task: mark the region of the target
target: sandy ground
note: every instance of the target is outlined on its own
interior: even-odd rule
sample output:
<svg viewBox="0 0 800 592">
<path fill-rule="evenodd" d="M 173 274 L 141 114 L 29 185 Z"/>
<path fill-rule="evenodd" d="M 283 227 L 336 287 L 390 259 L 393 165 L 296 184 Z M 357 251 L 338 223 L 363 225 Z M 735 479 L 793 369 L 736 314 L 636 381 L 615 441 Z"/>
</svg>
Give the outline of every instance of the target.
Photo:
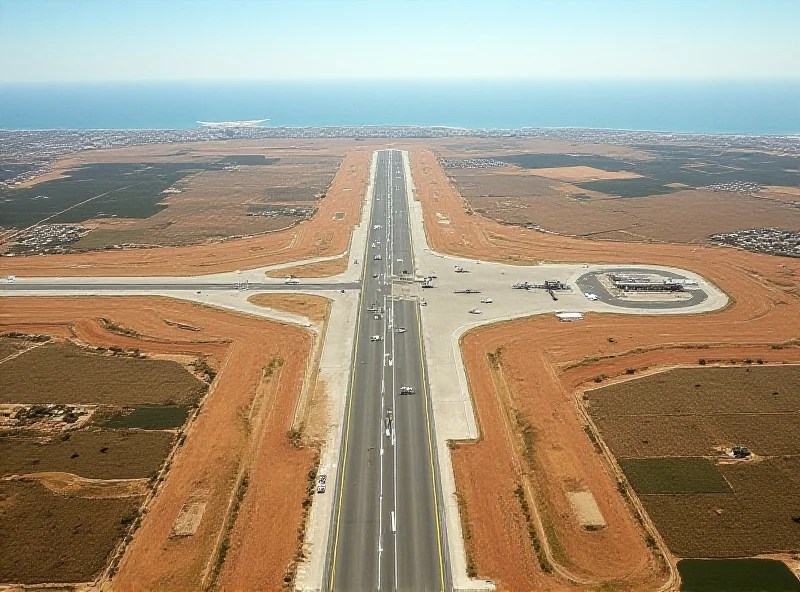
<svg viewBox="0 0 800 592">
<path fill-rule="evenodd" d="M 215 553 L 238 471 L 246 461 L 251 483 L 231 536 L 232 544 L 223 575 L 237 589 L 281 589 L 284 573 L 299 545 L 298 538 L 307 474 L 316 455 L 313 450 L 294 447 L 286 435 L 292 420 L 311 345 L 311 335 L 303 329 L 171 300 L 150 298 L 17 298 L 0 313 L 0 331 L 12 330 L 62 334 L 66 332 L 91 345 L 138 347 L 145 353 L 183 353 L 206 356 L 219 372 L 196 420 L 190 425 L 185 445 L 179 450 L 166 479 L 125 554 L 112 586 L 117 590 L 198 589 Z M 183 505 L 200 494 L 208 504 L 195 535 L 173 539 L 170 534 Z M 101 315 L 147 336 L 140 339 L 109 333 L 97 322 Z M 277 356 L 284 361 L 279 371 L 265 384 L 265 368 Z M 192 333 L 166 324 L 164 318 L 202 328 Z M 258 549 L 258 561 L 237 551 L 241 547 Z"/>
<path fill-rule="evenodd" d="M 555 560 L 582 581 L 617 582 L 634 589 L 652 589 L 667 578 L 647 546 L 631 509 L 618 493 L 612 467 L 597 454 L 583 430 L 584 420 L 573 395 L 580 386 L 600 375 L 624 375 L 627 368 L 651 368 L 696 362 L 700 359 L 761 358 L 768 362 L 800 360 L 800 349 L 795 345 L 778 349 L 771 348 L 800 335 L 799 290 L 800 262 L 728 249 L 667 245 L 608 243 L 573 239 L 512 228 L 466 213 L 465 205 L 429 151 L 412 151 L 411 160 L 418 199 L 423 203 L 426 232 L 431 248 L 447 254 L 523 264 L 545 261 L 645 263 L 677 266 L 707 276 L 732 297 L 733 303 L 718 313 L 689 317 L 590 315 L 581 323 L 560 323 L 551 317 L 536 317 L 474 330 L 463 339 L 463 351 L 482 435 L 477 443 L 459 443 L 452 455 L 458 488 L 465 505 L 472 537 L 466 543 L 481 576 L 497 580 L 499 590 L 558 589 L 565 584 L 540 570 L 527 530 L 527 523 L 513 489 L 524 483 L 542 519 Z M 568 492 L 591 490 L 608 527 L 594 532 L 581 528 L 569 505 Z M 525 461 L 515 413 L 530 422 L 535 432 L 533 463 Z M 493 371 L 486 356 L 502 347 L 499 368 Z"/>
<path fill-rule="evenodd" d="M 525 170 L 523 173 L 533 175 L 571 182 L 584 182 L 601 180 L 620 179 L 628 179 L 639 178 L 640 175 L 627 171 L 607 171 L 587 166 L 571 166 L 569 167 L 539 168 Z"/>
<path fill-rule="evenodd" d="M 348 263 L 348 259 L 344 257 L 335 259 L 273 270 L 266 273 L 267 277 L 280 278 L 284 278 L 290 276 L 298 278 L 316 278 L 329 277 L 343 273 L 347 269 Z"/>
<path fill-rule="evenodd" d="M 343 254 L 348 248 L 353 226 L 359 223 L 361 206 L 368 181 L 372 153 L 371 149 L 358 147 L 348 152 L 314 218 L 285 231 L 221 243 L 210 243 L 193 246 L 94 252 L 77 254 L 11 258 L 7 257 L 0 258 L 0 270 L 3 275 L 14 274 L 20 276 L 86 276 L 198 275 L 245 269 L 315 257 Z"/>
<path fill-rule="evenodd" d="M 331 301 L 328 299 L 320 296 L 301 294 L 263 293 L 253 295 L 248 298 L 248 302 L 268 308 L 280 310 L 293 313 L 307 317 L 313 322 L 319 322 L 324 320 L 329 316 Z"/>
</svg>

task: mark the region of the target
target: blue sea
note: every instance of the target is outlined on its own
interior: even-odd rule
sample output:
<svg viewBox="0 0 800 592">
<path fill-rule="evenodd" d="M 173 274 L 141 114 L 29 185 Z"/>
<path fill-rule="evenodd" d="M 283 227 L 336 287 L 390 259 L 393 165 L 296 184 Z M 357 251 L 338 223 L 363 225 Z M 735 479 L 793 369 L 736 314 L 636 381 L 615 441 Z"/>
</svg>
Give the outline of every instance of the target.
<svg viewBox="0 0 800 592">
<path fill-rule="evenodd" d="M 67 84 L 0 84 L 0 129 L 186 129 L 198 127 L 197 121 L 231 121 L 269 118 L 268 126 L 401 125 L 446 126 L 470 128 L 571 127 L 727 134 L 782 135 L 800 134 L 800 80 L 795 81 L 659 82 L 538 81 L 272 82 L 206 82 Z"/>
</svg>

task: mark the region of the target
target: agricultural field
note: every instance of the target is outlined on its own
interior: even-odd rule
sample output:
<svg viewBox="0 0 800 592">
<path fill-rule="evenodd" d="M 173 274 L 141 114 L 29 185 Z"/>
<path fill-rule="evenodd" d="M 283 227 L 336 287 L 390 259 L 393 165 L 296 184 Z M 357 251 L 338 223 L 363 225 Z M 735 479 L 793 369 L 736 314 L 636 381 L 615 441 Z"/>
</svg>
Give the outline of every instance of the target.
<svg viewBox="0 0 800 592">
<path fill-rule="evenodd" d="M 678 562 L 677 567 L 681 577 L 681 592 L 800 592 L 800 581 L 783 562 L 767 559 L 735 559 L 733 560 L 682 560 Z"/>
<path fill-rule="evenodd" d="M 586 391 L 583 396 L 586 408 L 633 490 L 637 493 L 672 553 L 685 558 L 732 558 L 774 553 L 797 553 L 800 549 L 800 438 L 800 365 L 758 366 L 741 367 L 687 368 L 669 371 Z M 734 446 L 745 446 L 753 456 L 739 460 L 730 453 Z"/>
<path fill-rule="evenodd" d="M 50 582 L 84 582 L 93 579 L 104 567 L 110 552 L 135 518 L 143 500 L 141 496 L 103 499 L 61 495 L 34 481 L 13 481 L 1 480 L 0 486 L 0 583 L 36 584 Z"/>
<path fill-rule="evenodd" d="M 24 254 L 39 252 L 58 253 L 108 249 L 125 245 L 150 246 L 181 246 L 245 235 L 255 235 L 287 228 L 316 214 L 318 201 L 323 198 L 344 156 L 344 151 L 323 151 L 313 148 L 288 150 L 281 147 L 258 154 L 245 152 L 243 147 L 234 144 L 215 148 L 172 150 L 163 147 L 101 151 L 66 160 L 59 166 L 59 173 L 36 183 L 0 190 L 0 217 L 5 227 L 20 230 L 42 222 L 48 225 L 79 225 L 79 236 L 44 245 L 35 233 L 22 233 L 0 247 L 13 253 Z"/>
<path fill-rule="evenodd" d="M 21 355 L 0 364 L 0 403 L 50 404 L 55 403 L 71 404 L 75 403 L 124 406 L 180 404 L 186 406 L 196 404 L 205 391 L 206 385 L 184 369 L 179 363 L 169 360 L 141 359 L 125 355 L 114 355 L 110 350 L 100 353 L 82 348 L 70 343 L 52 343 L 33 348 Z"/>
<path fill-rule="evenodd" d="M 549 153 L 546 146 L 536 146 L 537 152 L 517 152 L 510 146 L 486 146 L 483 151 L 450 149 L 439 153 L 447 155 L 446 163 L 455 163 L 445 171 L 473 212 L 504 223 L 537 228 L 565 235 L 617 241 L 656 241 L 684 243 L 707 243 L 709 235 L 748 228 L 776 227 L 791 231 L 800 231 L 800 200 L 792 193 L 800 184 L 800 161 L 795 157 L 694 146 L 631 146 L 628 153 L 599 154 L 595 147 L 565 146 L 553 141 Z M 496 163 L 509 165 L 475 168 L 458 166 L 459 158 L 490 158 Z"/>
<path fill-rule="evenodd" d="M 208 386 L 177 361 L 147 358 L 137 350 L 90 348 L 62 341 L 20 336 L 0 338 L 0 351 L 15 350 L 22 353 L 0 362 L 0 572 L 0 583 L 61 583 L 93 581 L 107 564 L 111 553 L 136 523 L 148 490 L 157 483 L 157 477 L 178 440 L 175 430 L 182 427 Z"/>
</svg>

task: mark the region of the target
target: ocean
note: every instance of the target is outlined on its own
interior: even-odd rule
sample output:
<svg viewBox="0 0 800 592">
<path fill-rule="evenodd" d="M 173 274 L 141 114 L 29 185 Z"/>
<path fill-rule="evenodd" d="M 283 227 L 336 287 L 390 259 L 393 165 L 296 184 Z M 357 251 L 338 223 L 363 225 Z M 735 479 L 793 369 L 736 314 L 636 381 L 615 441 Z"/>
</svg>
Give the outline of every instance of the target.
<svg viewBox="0 0 800 592">
<path fill-rule="evenodd" d="M 188 129 L 198 127 L 197 121 L 233 121 L 269 118 L 267 126 L 400 125 L 441 126 L 472 128 L 571 127 L 717 134 L 800 135 L 800 80 L 794 81 L 658 82 L 542 81 L 505 81 L 217 82 L 37 84 L 0 84 L 0 129 Z"/>
</svg>

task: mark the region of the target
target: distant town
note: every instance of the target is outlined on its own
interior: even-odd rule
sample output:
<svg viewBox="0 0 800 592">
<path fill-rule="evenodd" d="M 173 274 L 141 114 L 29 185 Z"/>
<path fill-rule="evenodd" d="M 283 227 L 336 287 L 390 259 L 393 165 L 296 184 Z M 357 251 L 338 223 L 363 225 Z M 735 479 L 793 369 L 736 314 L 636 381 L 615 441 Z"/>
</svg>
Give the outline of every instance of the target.
<svg viewBox="0 0 800 592">
<path fill-rule="evenodd" d="M 28 131 L 0 130 L 0 186 L 11 187 L 52 171 L 54 161 L 58 158 L 78 151 L 162 144 L 220 140 L 252 140 L 282 138 L 351 138 L 355 140 L 378 138 L 422 139 L 439 138 L 508 138 L 561 140 L 584 143 L 599 143 L 623 145 L 648 144 L 674 145 L 689 144 L 700 144 L 711 147 L 759 150 L 788 155 L 800 155 L 800 136 L 762 136 L 716 135 L 571 128 L 534 128 L 477 130 L 447 127 L 398 126 L 268 127 L 212 127 L 181 130 L 32 130 Z M 461 166 L 476 168 L 498 165 L 486 159 L 476 159 Z"/>
<path fill-rule="evenodd" d="M 709 237 L 712 242 L 737 247 L 751 251 L 775 255 L 794 257 L 800 258 L 800 234 L 775 228 L 763 228 L 761 229 L 751 229 L 725 233 L 714 234 Z"/>
</svg>

